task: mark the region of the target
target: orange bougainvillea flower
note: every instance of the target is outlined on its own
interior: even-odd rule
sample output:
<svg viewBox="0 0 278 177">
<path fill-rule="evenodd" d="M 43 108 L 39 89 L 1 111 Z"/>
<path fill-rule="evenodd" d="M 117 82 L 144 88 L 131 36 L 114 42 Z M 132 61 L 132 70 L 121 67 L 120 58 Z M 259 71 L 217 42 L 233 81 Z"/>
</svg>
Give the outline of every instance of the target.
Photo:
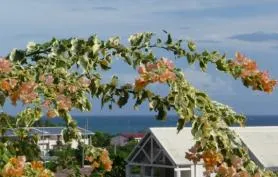
<svg viewBox="0 0 278 177">
<path fill-rule="evenodd" d="M 147 71 L 145 66 L 139 66 L 138 71 L 139 74 L 145 74 Z"/>
<path fill-rule="evenodd" d="M 148 63 L 144 65 L 142 65 L 138 68 L 138 72 L 140 75 L 140 77 L 135 80 L 135 90 L 140 90 L 147 86 L 148 84 L 157 82 L 162 83 L 164 83 L 168 81 L 175 80 L 176 78 L 176 76 L 174 72 L 174 65 L 172 61 L 165 58 L 160 58 L 162 59 L 158 60 L 154 63 Z"/>
<path fill-rule="evenodd" d="M 112 160 L 108 161 L 103 164 L 104 166 L 105 171 L 109 172 L 110 171 L 112 170 L 112 161 L 110 161 Z"/>
<path fill-rule="evenodd" d="M 20 88 L 19 91 L 19 96 L 21 100 L 22 100 L 24 104 L 26 104 L 30 103 L 37 98 L 38 98 L 38 93 L 34 91 L 38 86 L 38 84 L 33 81 L 30 81 L 22 83 Z"/>
<path fill-rule="evenodd" d="M 87 77 L 84 76 L 80 78 L 79 77 L 78 81 L 81 86 L 87 88 L 85 87 L 89 87 L 91 83 L 91 79 L 90 81 Z"/>
<path fill-rule="evenodd" d="M 204 165 L 207 171 L 209 171 L 213 172 L 215 168 L 217 165 L 222 163 L 223 162 L 223 158 L 222 154 L 212 150 L 208 150 L 204 152 L 203 151 L 202 158 L 204 162 Z"/>
<path fill-rule="evenodd" d="M 232 156 L 231 161 L 232 165 L 237 169 L 240 169 L 243 164 L 243 162 L 241 158 L 237 156 Z"/>
<path fill-rule="evenodd" d="M 31 168 L 32 168 L 39 171 L 43 171 L 44 169 L 43 163 L 40 161 L 32 161 L 31 164 Z"/>
<path fill-rule="evenodd" d="M 68 88 L 67 88 L 70 93 L 75 93 L 77 90 L 78 89 L 77 86 L 73 85 L 69 85 Z"/>
<path fill-rule="evenodd" d="M 0 86 L 1 84 L 1 89 L 5 91 L 10 91 L 11 90 L 11 86 L 8 80 L 5 80 L 1 81 L 1 82 Z"/>
<path fill-rule="evenodd" d="M 13 105 L 16 105 L 17 100 L 19 99 L 19 91 L 15 91 L 15 92 L 10 93 L 10 98 Z"/>
<path fill-rule="evenodd" d="M 54 79 L 52 75 L 47 75 L 45 79 L 45 83 L 46 85 L 50 85 L 53 84 Z"/>
<path fill-rule="evenodd" d="M 140 79 L 136 79 L 135 82 L 135 90 L 140 90 L 144 88 L 144 87 L 149 83 L 142 78 L 138 78 Z"/>
<path fill-rule="evenodd" d="M 58 116 L 57 112 L 55 110 L 51 109 L 47 111 L 47 117 L 49 118 L 53 118 Z"/>
<path fill-rule="evenodd" d="M 12 64 L 11 64 L 9 60 L 7 60 L 4 58 L 0 57 L 0 73 L 7 73 L 11 71 Z"/>
<path fill-rule="evenodd" d="M 19 157 L 14 157 L 9 159 L 9 161 L 4 167 L 4 169 L 2 175 L 4 177 L 19 177 L 23 176 L 24 172 L 24 168 L 26 160 L 25 156 L 17 156 Z"/>
<path fill-rule="evenodd" d="M 249 173 L 246 171 L 240 171 L 239 173 L 238 171 L 238 176 L 241 177 L 250 177 Z"/>
<path fill-rule="evenodd" d="M 157 70 L 158 69 L 158 65 L 155 63 L 156 64 L 149 63 L 147 64 L 146 65 L 146 72 L 150 72 L 154 70 Z"/>
<path fill-rule="evenodd" d="M 225 176 L 228 172 L 228 167 L 226 163 L 222 163 L 217 169 L 216 172 L 221 175 Z"/>
<path fill-rule="evenodd" d="M 88 162 L 93 162 L 94 158 L 91 156 L 86 156 L 85 160 L 90 161 Z"/>
<path fill-rule="evenodd" d="M 94 161 L 91 166 L 92 166 L 93 169 L 95 169 L 99 168 L 100 164 L 98 162 Z"/>
<path fill-rule="evenodd" d="M 72 104 L 71 99 L 67 97 L 64 95 L 61 94 L 57 96 L 57 104 L 59 109 L 64 109 L 62 110 L 69 111 L 71 108 Z"/>
<path fill-rule="evenodd" d="M 105 149 L 104 149 L 101 154 L 100 156 L 100 160 L 103 165 L 105 170 L 107 171 L 111 171 L 112 167 L 112 161 L 110 160 L 108 151 Z"/>
<path fill-rule="evenodd" d="M 235 55 L 235 59 L 232 61 L 230 65 L 230 66 L 232 70 L 235 66 L 236 67 L 240 68 L 240 71 L 239 76 L 237 74 L 236 77 L 240 77 L 242 79 L 246 86 L 250 86 L 254 90 L 260 90 L 269 93 L 271 93 L 276 85 L 277 85 L 277 80 L 274 80 L 270 78 L 267 72 L 261 71 L 257 68 L 257 66 L 256 62 L 246 57 L 242 54 L 238 52 Z"/>
</svg>

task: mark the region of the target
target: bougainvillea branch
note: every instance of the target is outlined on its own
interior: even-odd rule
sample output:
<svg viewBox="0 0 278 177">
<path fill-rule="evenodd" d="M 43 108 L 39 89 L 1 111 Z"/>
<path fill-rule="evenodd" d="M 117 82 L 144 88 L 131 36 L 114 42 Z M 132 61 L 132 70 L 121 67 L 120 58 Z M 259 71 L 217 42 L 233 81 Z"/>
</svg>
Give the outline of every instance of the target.
<svg viewBox="0 0 278 177">
<path fill-rule="evenodd" d="M 118 105 L 121 109 L 132 97 L 135 101 L 134 107 L 138 108 L 143 102 L 149 102 L 149 110 L 157 112 L 157 119 L 166 119 L 168 110 L 175 110 L 179 116 L 177 130 L 181 130 L 187 122 L 192 123 L 192 134 L 196 141 L 196 145 L 186 153 L 186 157 L 196 163 L 203 159 L 207 175 L 214 173 L 224 176 L 242 175 L 259 176 L 271 173 L 259 168 L 250 158 L 244 145 L 236 135 L 228 127 L 237 124 L 244 126 L 245 117 L 235 112 L 227 106 L 211 100 L 207 94 L 192 86 L 185 78 L 183 71 L 175 66 L 172 60 L 156 55 L 155 51 L 159 49 L 169 51 L 174 59 L 184 59 L 189 65 L 198 63 L 202 71 L 206 71 L 208 63 L 213 64 L 217 69 L 230 75 L 236 79 L 240 78 L 245 86 L 268 93 L 272 92 L 277 84 L 276 80 L 271 79 L 266 72 L 259 71 L 255 62 L 237 52 L 235 59 L 228 59 L 216 51 L 208 51 L 198 52 L 195 43 L 191 41 L 185 44 L 183 40 L 174 41 L 171 35 L 167 33 L 165 39 L 155 38 L 153 33 L 137 33 L 129 37 L 129 43 L 125 45 L 121 43 L 119 37 L 112 37 L 105 41 L 94 35 L 86 39 L 74 38 L 58 40 L 54 38 L 50 41 L 42 44 L 29 43 L 25 50 L 15 49 L 6 57 L 0 58 L 0 105 L 4 105 L 8 98 L 14 106 L 20 103 L 25 105 L 23 110 L 15 116 L 16 124 L 9 123 L 9 115 L 5 114 L 0 118 L 5 123 L 0 128 L 2 135 L 8 128 L 18 128 L 21 136 L 25 137 L 29 127 L 44 115 L 50 118 L 61 117 L 67 125 L 67 129 L 63 131 L 63 137 L 66 142 L 80 138 L 76 123 L 69 113 L 73 110 L 91 111 L 91 98 L 98 98 L 104 107 L 107 103 L 111 110 L 114 104 Z M 133 83 L 120 84 L 118 76 L 113 76 L 110 82 L 104 82 L 100 74 L 113 68 L 112 62 L 115 58 L 120 59 L 130 66 L 138 71 L 138 76 Z M 111 169 L 111 162 L 106 151 L 91 146 L 86 157 L 95 170 L 100 169 L 105 172 Z M 149 85 L 156 83 L 166 84 L 169 88 L 168 96 L 162 96 L 152 91 Z M 0 168 L 4 168 L 3 164 Z"/>
</svg>

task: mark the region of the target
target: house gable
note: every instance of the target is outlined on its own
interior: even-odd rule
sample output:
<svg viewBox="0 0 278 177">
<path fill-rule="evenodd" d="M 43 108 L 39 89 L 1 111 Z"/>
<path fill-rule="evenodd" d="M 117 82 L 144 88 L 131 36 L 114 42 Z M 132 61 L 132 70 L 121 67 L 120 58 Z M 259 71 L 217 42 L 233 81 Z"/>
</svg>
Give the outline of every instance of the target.
<svg viewBox="0 0 278 177">
<path fill-rule="evenodd" d="M 129 164 L 139 165 L 152 166 L 162 166 L 172 168 L 176 166 L 174 162 L 165 150 L 151 132 L 149 132 L 138 144 L 130 155 L 127 160 Z"/>
</svg>

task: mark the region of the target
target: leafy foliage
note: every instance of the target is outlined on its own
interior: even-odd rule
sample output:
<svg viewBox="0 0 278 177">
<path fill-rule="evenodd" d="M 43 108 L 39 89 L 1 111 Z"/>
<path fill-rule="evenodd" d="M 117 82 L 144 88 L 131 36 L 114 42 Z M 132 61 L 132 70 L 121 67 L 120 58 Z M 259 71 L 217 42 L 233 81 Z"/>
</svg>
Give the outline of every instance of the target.
<svg viewBox="0 0 278 177">
<path fill-rule="evenodd" d="M 28 128 L 38 121 L 42 115 L 46 115 L 50 118 L 59 116 L 64 119 L 67 128 L 63 133 L 64 141 L 69 142 L 80 137 L 76 124 L 69 112 L 75 109 L 82 111 L 91 111 L 91 105 L 89 97 L 101 99 L 102 106 L 108 105 L 111 109 L 113 104 L 117 104 L 121 109 L 131 98 L 135 100 L 135 109 L 145 102 L 149 102 L 150 110 L 157 112 L 157 119 L 162 120 L 167 118 L 167 111 L 172 110 L 177 112 L 180 118 L 177 127 L 179 132 L 187 121 L 192 123 L 192 133 L 197 143 L 187 157 L 193 161 L 204 160 L 207 174 L 214 172 L 220 173 L 218 168 L 223 167 L 234 169 L 235 174 L 246 174 L 261 176 L 266 173 L 252 162 L 244 145 L 228 126 L 235 124 L 243 125 L 245 118 L 226 107 L 211 100 L 208 95 L 192 86 L 186 79 L 181 69 L 175 68 L 173 63 L 168 59 L 155 55 L 155 50 L 161 49 L 173 54 L 175 59 L 184 59 L 190 64 L 199 64 L 201 70 L 205 72 L 209 63 L 213 64 L 217 69 L 230 75 L 236 79 L 240 78 L 245 86 L 257 90 L 268 92 L 272 92 L 278 81 L 272 79 L 264 72 L 259 71 L 254 62 L 237 52 L 235 60 L 227 58 L 216 51 L 208 51 L 198 52 L 197 47 L 194 42 L 190 41 L 185 45 L 183 40 L 174 40 L 170 33 L 166 33 L 166 39 L 155 38 L 153 33 L 137 33 L 129 37 L 129 44 L 125 45 L 121 43 L 119 37 L 112 37 L 105 41 L 94 35 L 86 39 L 73 38 L 59 40 L 54 38 L 50 41 L 42 44 L 28 43 L 26 50 L 15 49 L 6 57 L 0 59 L 0 102 L 3 106 L 8 98 L 15 105 L 21 102 L 25 105 L 23 110 L 15 117 L 16 123 L 12 125 L 6 114 L 3 119 L 4 124 L 1 130 L 2 135 L 8 128 L 17 128 L 23 137 L 28 135 Z M 118 58 L 139 71 L 139 78 L 135 81 L 135 85 L 127 84 L 121 85 L 117 76 L 113 76 L 110 82 L 106 83 L 103 82 L 99 71 L 107 71 L 111 69 L 112 60 Z M 160 96 L 149 89 L 148 85 L 156 82 L 168 84 L 169 92 L 167 96 Z M 102 154 L 100 149 L 94 148 L 90 150 L 94 168 L 100 165 L 97 154 Z M 231 163 L 233 158 L 241 158 L 240 168 Z M 106 166 L 105 170 L 109 170 L 111 165 L 105 157 Z"/>
<path fill-rule="evenodd" d="M 113 137 L 110 134 L 102 132 L 98 132 L 98 131 L 92 136 L 91 137 L 91 142 L 93 146 L 97 147 L 101 147 L 106 148 L 110 146 L 111 137 Z"/>
</svg>

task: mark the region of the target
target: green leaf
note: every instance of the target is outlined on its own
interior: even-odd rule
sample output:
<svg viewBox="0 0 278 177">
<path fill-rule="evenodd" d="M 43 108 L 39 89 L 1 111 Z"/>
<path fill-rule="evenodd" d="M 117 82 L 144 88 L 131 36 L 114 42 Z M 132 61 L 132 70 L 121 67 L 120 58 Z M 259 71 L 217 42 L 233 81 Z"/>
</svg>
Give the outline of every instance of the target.
<svg viewBox="0 0 278 177">
<path fill-rule="evenodd" d="M 160 105 L 158 109 L 158 113 L 156 117 L 157 120 L 166 120 L 167 118 L 167 110 L 165 105 Z"/>
<path fill-rule="evenodd" d="M 107 60 L 101 60 L 100 63 L 99 63 L 102 69 L 105 70 L 111 69 Z"/>
<path fill-rule="evenodd" d="M 14 61 L 19 61 L 21 63 L 26 63 L 25 52 L 24 50 L 14 49 L 13 49 L 9 56 L 9 60 Z"/>
<path fill-rule="evenodd" d="M 106 94 L 102 96 L 101 105 L 102 109 L 105 104 L 106 103 L 110 101 L 111 100 L 111 96 Z"/>
<path fill-rule="evenodd" d="M 205 72 L 207 68 L 207 62 L 203 61 L 205 60 L 200 60 L 199 65 L 203 72 L 204 71 Z"/>
<path fill-rule="evenodd" d="M 110 82 L 111 87 L 115 88 L 116 86 L 117 88 L 118 82 L 118 77 L 117 76 L 113 76 L 111 80 L 111 84 Z"/>
<path fill-rule="evenodd" d="M 187 55 L 187 60 L 190 65 L 194 63 L 195 61 L 195 59 L 193 55 L 189 53 L 187 53 L 186 57 Z"/>
<path fill-rule="evenodd" d="M 4 93 L 2 92 L 0 92 L 0 105 L 3 107 L 4 106 L 6 97 Z"/>
<path fill-rule="evenodd" d="M 168 45 L 172 44 L 173 40 L 171 34 L 169 34 L 168 33 L 167 38 L 166 44 Z"/>
<path fill-rule="evenodd" d="M 226 60 L 223 58 L 222 58 L 216 61 L 216 63 L 217 69 L 221 71 L 228 71 L 228 67 L 226 63 Z"/>
<path fill-rule="evenodd" d="M 192 41 L 188 41 L 188 47 L 191 52 L 192 52 L 196 51 L 197 47 L 195 43 Z"/>
<path fill-rule="evenodd" d="M 183 129 L 186 122 L 186 120 L 181 118 L 180 118 L 177 123 L 177 128 L 178 132 Z"/>
<path fill-rule="evenodd" d="M 120 96 L 118 102 L 117 103 L 120 108 L 121 108 L 128 102 L 129 96 L 128 92 L 125 91 L 124 94 L 124 96 Z"/>
</svg>

